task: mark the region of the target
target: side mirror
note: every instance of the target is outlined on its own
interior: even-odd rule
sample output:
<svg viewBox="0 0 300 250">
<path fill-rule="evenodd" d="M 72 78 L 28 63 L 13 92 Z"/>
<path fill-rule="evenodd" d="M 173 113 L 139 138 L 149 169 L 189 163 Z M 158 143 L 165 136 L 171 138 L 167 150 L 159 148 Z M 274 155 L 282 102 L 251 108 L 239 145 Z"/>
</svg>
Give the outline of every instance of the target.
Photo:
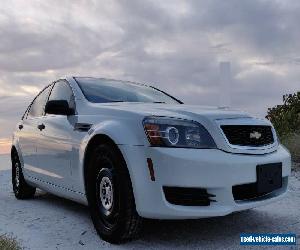
<svg viewBox="0 0 300 250">
<path fill-rule="evenodd" d="M 70 108 L 69 103 L 65 100 L 51 100 L 49 101 L 48 101 L 45 107 L 45 113 L 47 114 L 64 115 L 68 116 L 70 115 L 74 115 L 74 109 Z"/>
</svg>

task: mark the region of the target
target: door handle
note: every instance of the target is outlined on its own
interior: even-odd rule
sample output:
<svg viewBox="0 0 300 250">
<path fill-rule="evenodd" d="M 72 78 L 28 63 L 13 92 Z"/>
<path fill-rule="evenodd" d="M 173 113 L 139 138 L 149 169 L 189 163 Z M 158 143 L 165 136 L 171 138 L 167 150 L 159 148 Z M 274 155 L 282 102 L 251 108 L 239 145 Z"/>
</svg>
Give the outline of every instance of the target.
<svg viewBox="0 0 300 250">
<path fill-rule="evenodd" d="M 23 129 L 23 125 L 21 124 L 18 126 L 19 130 Z"/>
<path fill-rule="evenodd" d="M 44 129 L 45 129 L 45 125 L 43 124 L 39 124 L 37 127 L 40 131 Z"/>
</svg>

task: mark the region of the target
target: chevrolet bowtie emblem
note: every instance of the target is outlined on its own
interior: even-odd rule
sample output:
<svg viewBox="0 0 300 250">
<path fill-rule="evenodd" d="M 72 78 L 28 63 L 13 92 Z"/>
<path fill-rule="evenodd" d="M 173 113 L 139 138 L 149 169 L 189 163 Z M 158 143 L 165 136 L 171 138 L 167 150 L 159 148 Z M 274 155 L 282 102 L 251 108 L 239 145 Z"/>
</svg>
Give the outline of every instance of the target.
<svg viewBox="0 0 300 250">
<path fill-rule="evenodd" d="M 250 139 L 260 139 L 262 135 L 262 134 L 256 131 L 252 131 L 254 132 L 250 133 Z"/>
</svg>

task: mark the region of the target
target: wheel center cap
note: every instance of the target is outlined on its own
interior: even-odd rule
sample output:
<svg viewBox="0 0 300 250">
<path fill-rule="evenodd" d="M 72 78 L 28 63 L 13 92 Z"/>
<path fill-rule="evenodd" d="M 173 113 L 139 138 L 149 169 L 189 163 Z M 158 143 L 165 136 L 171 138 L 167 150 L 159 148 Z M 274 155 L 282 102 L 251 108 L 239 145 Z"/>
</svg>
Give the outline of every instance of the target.
<svg viewBox="0 0 300 250">
<path fill-rule="evenodd" d="M 111 180 L 107 177 L 103 177 L 101 180 L 100 185 L 100 198 L 102 205 L 106 210 L 110 210 L 112 208 L 113 202 L 113 188 Z"/>
</svg>

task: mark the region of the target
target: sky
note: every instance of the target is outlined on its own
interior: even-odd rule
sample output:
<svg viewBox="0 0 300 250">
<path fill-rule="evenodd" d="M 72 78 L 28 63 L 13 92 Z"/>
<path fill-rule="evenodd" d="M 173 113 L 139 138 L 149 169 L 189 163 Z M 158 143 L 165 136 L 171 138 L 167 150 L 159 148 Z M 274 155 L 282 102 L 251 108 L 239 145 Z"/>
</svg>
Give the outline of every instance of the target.
<svg viewBox="0 0 300 250">
<path fill-rule="evenodd" d="M 283 94 L 299 91 L 300 81 L 300 1 L 232 0 L 192 0 L 188 1 L 170 0 L 159 1 L 149 0 L 106 0 L 92 1 L 83 0 L 69 1 L 59 0 L 27 1 L 1 0 L 0 15 L 0 144 L 3 144 L 4 138 L 10 138 L 16 123 L 32 99 L 44 86 L 57 79 L 68 75 L 85 76 L 95 76 L 134 81 L 151 84 L 168 92 L 188 104 L 209 105 L 220 105 L 220 97 L 224 93 L 220 65 L 230 65 L 230 82 L 225 92 L 231 95 L 230 102 L 231 106 L 251 113 L 257 116 L 265 116 L 268 108 L 281 103 Z"/>
</svg>

